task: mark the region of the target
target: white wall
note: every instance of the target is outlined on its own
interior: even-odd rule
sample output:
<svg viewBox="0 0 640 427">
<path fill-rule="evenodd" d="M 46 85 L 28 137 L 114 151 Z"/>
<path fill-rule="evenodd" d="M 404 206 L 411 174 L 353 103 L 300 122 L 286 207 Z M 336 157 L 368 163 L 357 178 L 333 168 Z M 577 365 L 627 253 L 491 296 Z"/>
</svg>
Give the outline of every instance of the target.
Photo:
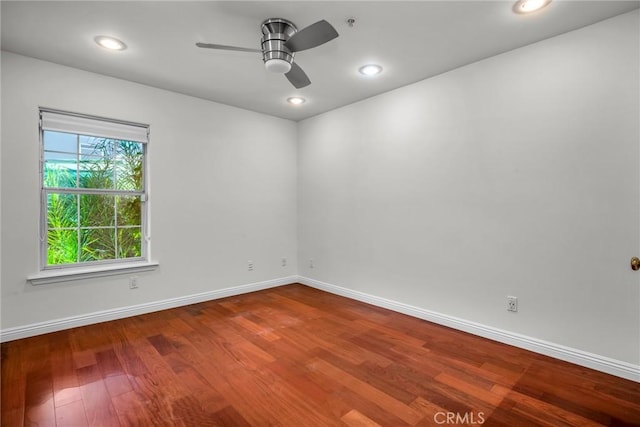
<svg viewBox="0 0 640 427">
<path fill-rule="evenodd" d="M 7 329 L 35 323 L 173 298 L 296 275 L 296 123 L 128 82 L 3 52 L 2 57 L 2 227 L 2 328 Z M 151 141 L 149 145 L 152 257 L 160 262 L 160 268 L 154 272 L 138 273 L 140 286 L 138 290 L 128 290 L 128 275 L 38 286 L 25 282 L 27 276 L 38 272 L 39 159 L 38 106 L 151 124 Z M 247 272 L 247 260 L 254 260 L 255 271 Z M 289 258 L 289 267 L 281 267 L 281 257 Z"/>
<path fill-rule="evenodd" d="M 629 257 L 640 254 L 639 141 L 639 16 L 637 11 L 567 34 L 524 47 L 299 123 L 298 228 L 299 274 L 308 278 L 638 365 L 640 361 L 640 276 L 629 269 Z M 506 295 L 519 297 L 519 313 L 506 312 Z M 314 260 L 315 268 L 309 268 L 309 258 Z"/>
</svg>

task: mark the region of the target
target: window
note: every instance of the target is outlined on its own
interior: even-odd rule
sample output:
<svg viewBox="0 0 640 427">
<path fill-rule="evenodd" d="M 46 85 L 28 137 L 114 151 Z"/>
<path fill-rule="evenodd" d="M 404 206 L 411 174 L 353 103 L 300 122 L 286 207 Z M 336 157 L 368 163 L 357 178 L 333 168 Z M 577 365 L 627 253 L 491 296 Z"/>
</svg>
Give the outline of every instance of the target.
<svg viewBox="0 0 640 427">
<path fill-rule="evenodd" d="M 41 150 L 41 265 L 42 269 L 95 265 L 147 260 L 148 251 L 147 224 L 146 157 L 148 137 L 148 126 L 49 110 L 40 110 Z"/>
</svg>

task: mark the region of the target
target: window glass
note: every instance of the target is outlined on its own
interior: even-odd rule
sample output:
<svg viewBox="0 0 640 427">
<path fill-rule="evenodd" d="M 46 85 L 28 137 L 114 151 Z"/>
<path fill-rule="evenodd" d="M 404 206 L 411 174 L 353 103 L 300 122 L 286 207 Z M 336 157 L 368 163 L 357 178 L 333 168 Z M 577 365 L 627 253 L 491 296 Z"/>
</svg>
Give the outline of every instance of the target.
<svg viewBox="0 0 640 427">
<path fill-rule="evenodd" d="M 80 130 L 76 133 L 71 132 L 75 119 L 81 124 L 88 122 L 98 123 L 100 119 L 71 116 L 69 121 L 58 119 L 64 115 L 56 112 L 52 120 L 43 120 L 42 135 L 42 190 L 43 196 L 42 223 L 44 235 L 42 251 L 45 262 L 42 267 L 75 265 L 83 263 L 113 262 L 135 259 L 144 259 L 146 250 L 144 234 L 146 213 L 145 172 L 145 143 L 83 134 Z M 59 127 L 63 122 L 65 132 L 46 129 L 47 123 L 51 123 L 51 127 Z M 121 134 L 126 125 L 118 123 L 116 131 Z M 136 135 L 145 135 L 139 129 L 135 128 Z M 108 121 L 107 127 L 114 121 Z"/>
</svg>

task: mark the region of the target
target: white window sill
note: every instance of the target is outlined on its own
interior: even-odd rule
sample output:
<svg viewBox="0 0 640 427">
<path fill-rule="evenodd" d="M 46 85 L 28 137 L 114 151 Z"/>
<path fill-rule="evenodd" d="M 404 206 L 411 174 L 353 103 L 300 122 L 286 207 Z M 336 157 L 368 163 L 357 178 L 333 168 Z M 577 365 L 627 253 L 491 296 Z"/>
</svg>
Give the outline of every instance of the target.
<svg viewBox="0 0 640 427">
<path fill-rule="evenodd" d="M 143 262 L 136 262 L 112 264 L 99 266 L 93 266 L 44 270 L 36 274 L 27 277 L 27 281 L 34 285 L 39 285 L 76 280 L 108 276 L 154 270 L 159 267 L 159 263 L 155 261 L 145 261 Z"/>
</svg>

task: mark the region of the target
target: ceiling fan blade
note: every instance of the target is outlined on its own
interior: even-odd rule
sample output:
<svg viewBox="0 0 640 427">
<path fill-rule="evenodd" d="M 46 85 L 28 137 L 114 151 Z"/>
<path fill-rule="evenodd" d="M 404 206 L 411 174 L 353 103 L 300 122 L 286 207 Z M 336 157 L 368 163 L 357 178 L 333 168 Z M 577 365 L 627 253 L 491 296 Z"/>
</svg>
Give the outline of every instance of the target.
<svg viewBox="0 0 640 427">
<path fill-rule="evenodd" d="M 250 52 L 262 53 L 262 50 L 249 48 L 240 47 L 224 45 L 217 44 L 201 43 L 200 42 L 196 43 L 196 47 L 204 48 L 235 51 Z"/>
<path fill-rule="evenodd" d="M 305 87 L 311 84 L 310 80 L 304 71 L 294 62 L 290 65 L 292 65 L 291 70 L 285 74 L 286 77 L 293 86 L 298 89 Z"/>
<path fill-rule="evenodd" d="M 284 45 L 293 52 L 297 52 L 309 49 L 323 44 L 335 38 L 339 35 L 333 26 L 323 19 L 295 33 Z"/>
</svg>

